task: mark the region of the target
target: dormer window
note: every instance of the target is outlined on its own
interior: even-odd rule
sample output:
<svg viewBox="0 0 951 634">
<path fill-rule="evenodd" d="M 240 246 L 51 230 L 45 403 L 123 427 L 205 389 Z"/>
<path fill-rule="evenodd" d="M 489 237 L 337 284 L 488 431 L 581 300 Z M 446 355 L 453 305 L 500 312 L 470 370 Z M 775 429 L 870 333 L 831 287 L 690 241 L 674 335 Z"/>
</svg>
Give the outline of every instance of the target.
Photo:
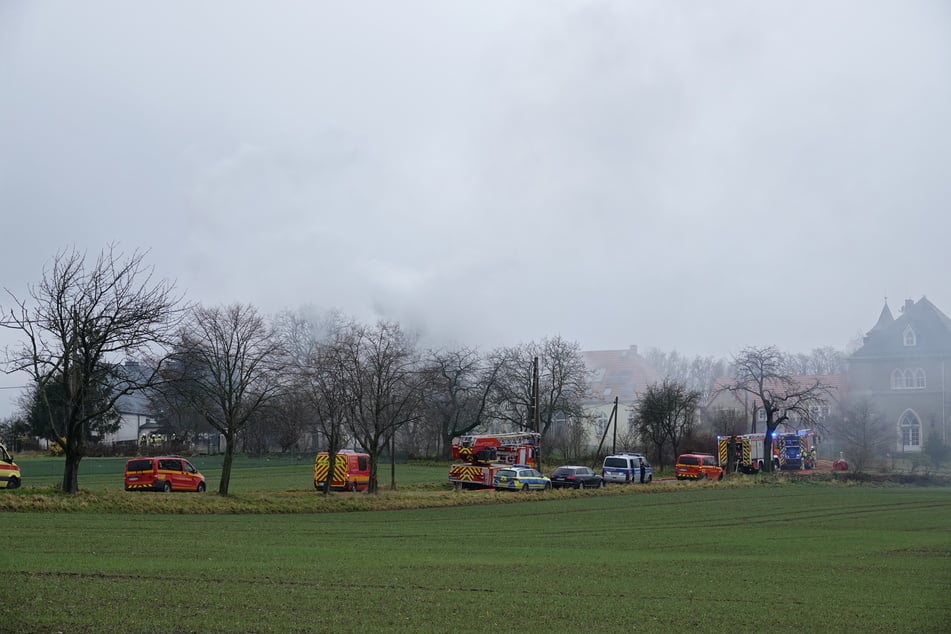
<svg viewBox="0 0 951 634">
<path fill-rule="evenodd" d="M 903 338 L 904 346 L 909 347 L 913 347 L 917 345 L 917 340 L 916 335 L 913 329 L 909 325 L 905 330 L 903 334 Z"/>
</svg>

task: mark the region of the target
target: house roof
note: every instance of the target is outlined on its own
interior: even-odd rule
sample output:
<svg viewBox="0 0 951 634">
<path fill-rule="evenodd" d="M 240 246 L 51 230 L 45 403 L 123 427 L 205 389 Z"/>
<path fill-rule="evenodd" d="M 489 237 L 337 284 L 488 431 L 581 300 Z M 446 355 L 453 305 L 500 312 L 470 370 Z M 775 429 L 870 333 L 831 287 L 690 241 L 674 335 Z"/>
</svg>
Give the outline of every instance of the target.
<svg viewBox="0 0 951 634">
<path fill-rule="evenodd" d="M 870 335 L 874 332 L 884 330 L 894 322 L 894 319 L 887 303 L 887 299 L 886 299 L 878 320 L 871 330 L 866 334 Z"/>
<path fill-rule="evenodd" d="M 851 355 L 850 359 L 858 359 L 887 356 L 904 357 L 913 357 L 929 355 L 937 353 L 951 354 L 951 320 L 931 302 L 925 296 L 916 302 L 910 299 L 906 300 L 898 317 L 890 320 L 884 317 L 887 311 L 891 315 L 886 304 L 877 323 L 865 336 L 863 346 Z M 909 327 L 914 332 L 916 342 L 914 346 L 906 346 L 904 336 Z"/>
<path fill-rule="evenodd" d="M 582 351 L 582 356 L 589 372 L 590 402 L 612 402 L 616 396 L 621 402 L 632 402 L 637 394 L 651 384 L 661 380 L 659 373 L 638 353 L 636 344 L 627 349 L 613 350 Z"/>
</svg>

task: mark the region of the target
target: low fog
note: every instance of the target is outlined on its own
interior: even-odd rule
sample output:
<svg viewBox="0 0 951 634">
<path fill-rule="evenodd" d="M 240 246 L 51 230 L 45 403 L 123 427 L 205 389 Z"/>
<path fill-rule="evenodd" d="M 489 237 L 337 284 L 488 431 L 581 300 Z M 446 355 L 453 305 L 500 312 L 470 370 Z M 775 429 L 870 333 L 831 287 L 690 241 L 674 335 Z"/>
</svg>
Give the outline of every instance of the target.
<svg viewBox="0 0 951 634">
<path fill-rule="evenodd" d="M 59 250 L 75 247 L 94 256 L 112 242 L 125 251 L 148 250 L 146 261 L 195 303 L 251 303 L 267 314 L 306 305 L 342 311 L 368 323 L 382 316 L 420 333 L 422 345 L 464 344 L 487 349 L 559 335 L 589 350 L 629 347 L 726 357 L 748 345 L 773 345 L 793 353 L 829 346 L 844 350 L 874 324 L 886 296 L 894 312 L 905 299 L 926 296 L 945 313 L 951 312 L 947 244 L 951 190 L 951 6 L 945 2 L 600 2 L 130 3 L 93 1 L 80 3 L 2 3 L 0 9 L 0 285 L 22 298 Z M 0 376 L 0 416 L 9 415 L 23 377 Z M 0 331 L 0 348 L 17 342 L 10 331 Z"/>
</svg>

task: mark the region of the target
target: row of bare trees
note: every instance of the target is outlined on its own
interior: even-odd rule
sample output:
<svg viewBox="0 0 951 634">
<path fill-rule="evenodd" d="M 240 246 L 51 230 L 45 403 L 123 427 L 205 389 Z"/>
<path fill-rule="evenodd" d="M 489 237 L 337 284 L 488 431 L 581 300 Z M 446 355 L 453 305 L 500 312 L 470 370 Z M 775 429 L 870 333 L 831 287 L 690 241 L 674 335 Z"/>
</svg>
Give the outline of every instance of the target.
<svg viewBox="0 0 951 634">
<path fill-rule="evenodd" d="M 28 401 L 32 415 L 40 416 L 48 437 L 62 446 L 66 459 L 62 490 L 78 492 L 78 467 L 94 431 L 115 430 L 117 404 L 124 395 L 146 392 L 167 426 L 179 420 L 212 428 L 226 440 L 219 494 L 228 494 L 233 459 L 239 439 L 258 428 L 291 447 L 304 431 L 319 436 L 332 453 L 352 441 L 371 455 L 371 491 L 376 489 L 379 457 L 396 439 L 398 430 L 435 443 L 434 449 L 445 453 L 452 437 L 470 432 L 492 419 L 515 429 L 536 428 L 545 435 L 557 419 L 580 415 L 586 388 L 585 369 L 579 346 L 558 337 L 483 353 L 467 347 L 420 352 L 416 338 L 392 321 L 366 325 L 336 313 L 287 312 L 270 321 L 248 304 L 213 307 L 187 304 L 168 281 L 155 281 L 141 251 L 127 256 L 110 247 L 92 261 L 76 250 L 60 252 L 24 299 L 7 290 L 13 306 L 3 310 L 0 325 L 22 334 L 22 345 L 6 352 L 6 372 L 26 372 L 34 383 Z M 131 372 L 124 359 L 140 361 Z M 536 363 L 539 368 L 537 382 L 532 374 Z"/>
<path fill-rule="evenodd" d="M 240 438 L 258 434 L 291 448 L 305 432 L 318 437 L 332 453 L 353 442 L 371 454 L 372 490 L 376 489 L 379 457 L 401 437 L 410 441 L 418 454 L 446 454 L 451 439 L 491 423 L 511 429 L 535 429 L 547 437 L 558 422 L 573 424 L 586 420 L 582 405 L 587 396 L 587 374 L 579 344 L 556 337 L 482 353 L 469 347 L 421 351 L 414 336 L 392 321 L 365 325 L 337 313 L 285 312 L 271 321 L 247 304 L 212 307 L 189 305 L 166 280 L 155 280 L 140 251 L 126 256 L 109 247 L 93 260 L 74 250 L 59 253 L 24 299 L 7 290 L 13 304 L 1 312 L 0 326 L 20 332 L 22 345 L 6 352 L 5 371 L 28 373 L 33 383 L 27 408 L 49 437 L 62 447 L 66 458 L 62 489 L 78 492 L 78 467 L 91 437 L 116 428 L 118 400 L 128 394 L 146 391 L 168 427 L 175 421 L 199 422 L 225 438 L 225 454 L 219 493 L 228 494 L 233 457 Z M 722 387 L 725 362 L 653 354 L 670 370 L 685 373 L 691 382 L 670 379 L 648 388 L 637 405 L 641 441 L 677 448 L 690 431 L 699 402 L 717 386 L 752 396 L 765 413 L 767 437 L 792 416 L 808 422 L 831 394 L 819 378 L 807 383 L 793 379 L 799 368 L 827 372 L 838 369 L 839 357 L 832 351 L 818 351 L 810 356 L 788 356 L 773 347 L 747 348 L 732 359 L 727 387 Z M 130 358 L 140 360 L 142 371 L 130 372 L 122 362 Z M 561 425 L 560 433 L 575 436 L 579 430 Z"/>
</svg>

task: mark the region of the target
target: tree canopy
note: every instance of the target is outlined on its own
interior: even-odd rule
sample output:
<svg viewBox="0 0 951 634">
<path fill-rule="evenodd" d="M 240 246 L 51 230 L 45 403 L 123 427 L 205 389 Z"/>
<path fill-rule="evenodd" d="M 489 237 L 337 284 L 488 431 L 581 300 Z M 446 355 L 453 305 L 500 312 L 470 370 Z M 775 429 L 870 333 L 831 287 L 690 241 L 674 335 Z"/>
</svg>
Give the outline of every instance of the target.
<svg viewBox="0 0 951 634">
<path fill-rule="evenodd" d="M 49 433 L 63 448 L 66 459 L 62 487 L 65 492 L 78 493 L 78 467 L 85 453 L 89 427 L 113 416 L 116 403 L 122 396 L 156 385 L 161 358 L 145 373 L 123 371 L 122 358 L 156 355 L 166 343 L 181 314 L 181 298 L 175 295 L 171 282 L 152 280 L 152 269 L 144 264 L 144 253 L 136 252 L 126 256 L 110 246 L 91 261 L 77 250 L 66 250 L 57 254 L 37 285 L 29 289 L 29 298 L 19 298 L 7 288 L 13 307 L 3 311 L 0 326 L 19 331 L 25 338 L 21 346 L 7 353 L 5 361 L 7 372 L 24 372 L 31 377 L 39 406 L 35 411 L 47 417 Z"/>
</svg>

